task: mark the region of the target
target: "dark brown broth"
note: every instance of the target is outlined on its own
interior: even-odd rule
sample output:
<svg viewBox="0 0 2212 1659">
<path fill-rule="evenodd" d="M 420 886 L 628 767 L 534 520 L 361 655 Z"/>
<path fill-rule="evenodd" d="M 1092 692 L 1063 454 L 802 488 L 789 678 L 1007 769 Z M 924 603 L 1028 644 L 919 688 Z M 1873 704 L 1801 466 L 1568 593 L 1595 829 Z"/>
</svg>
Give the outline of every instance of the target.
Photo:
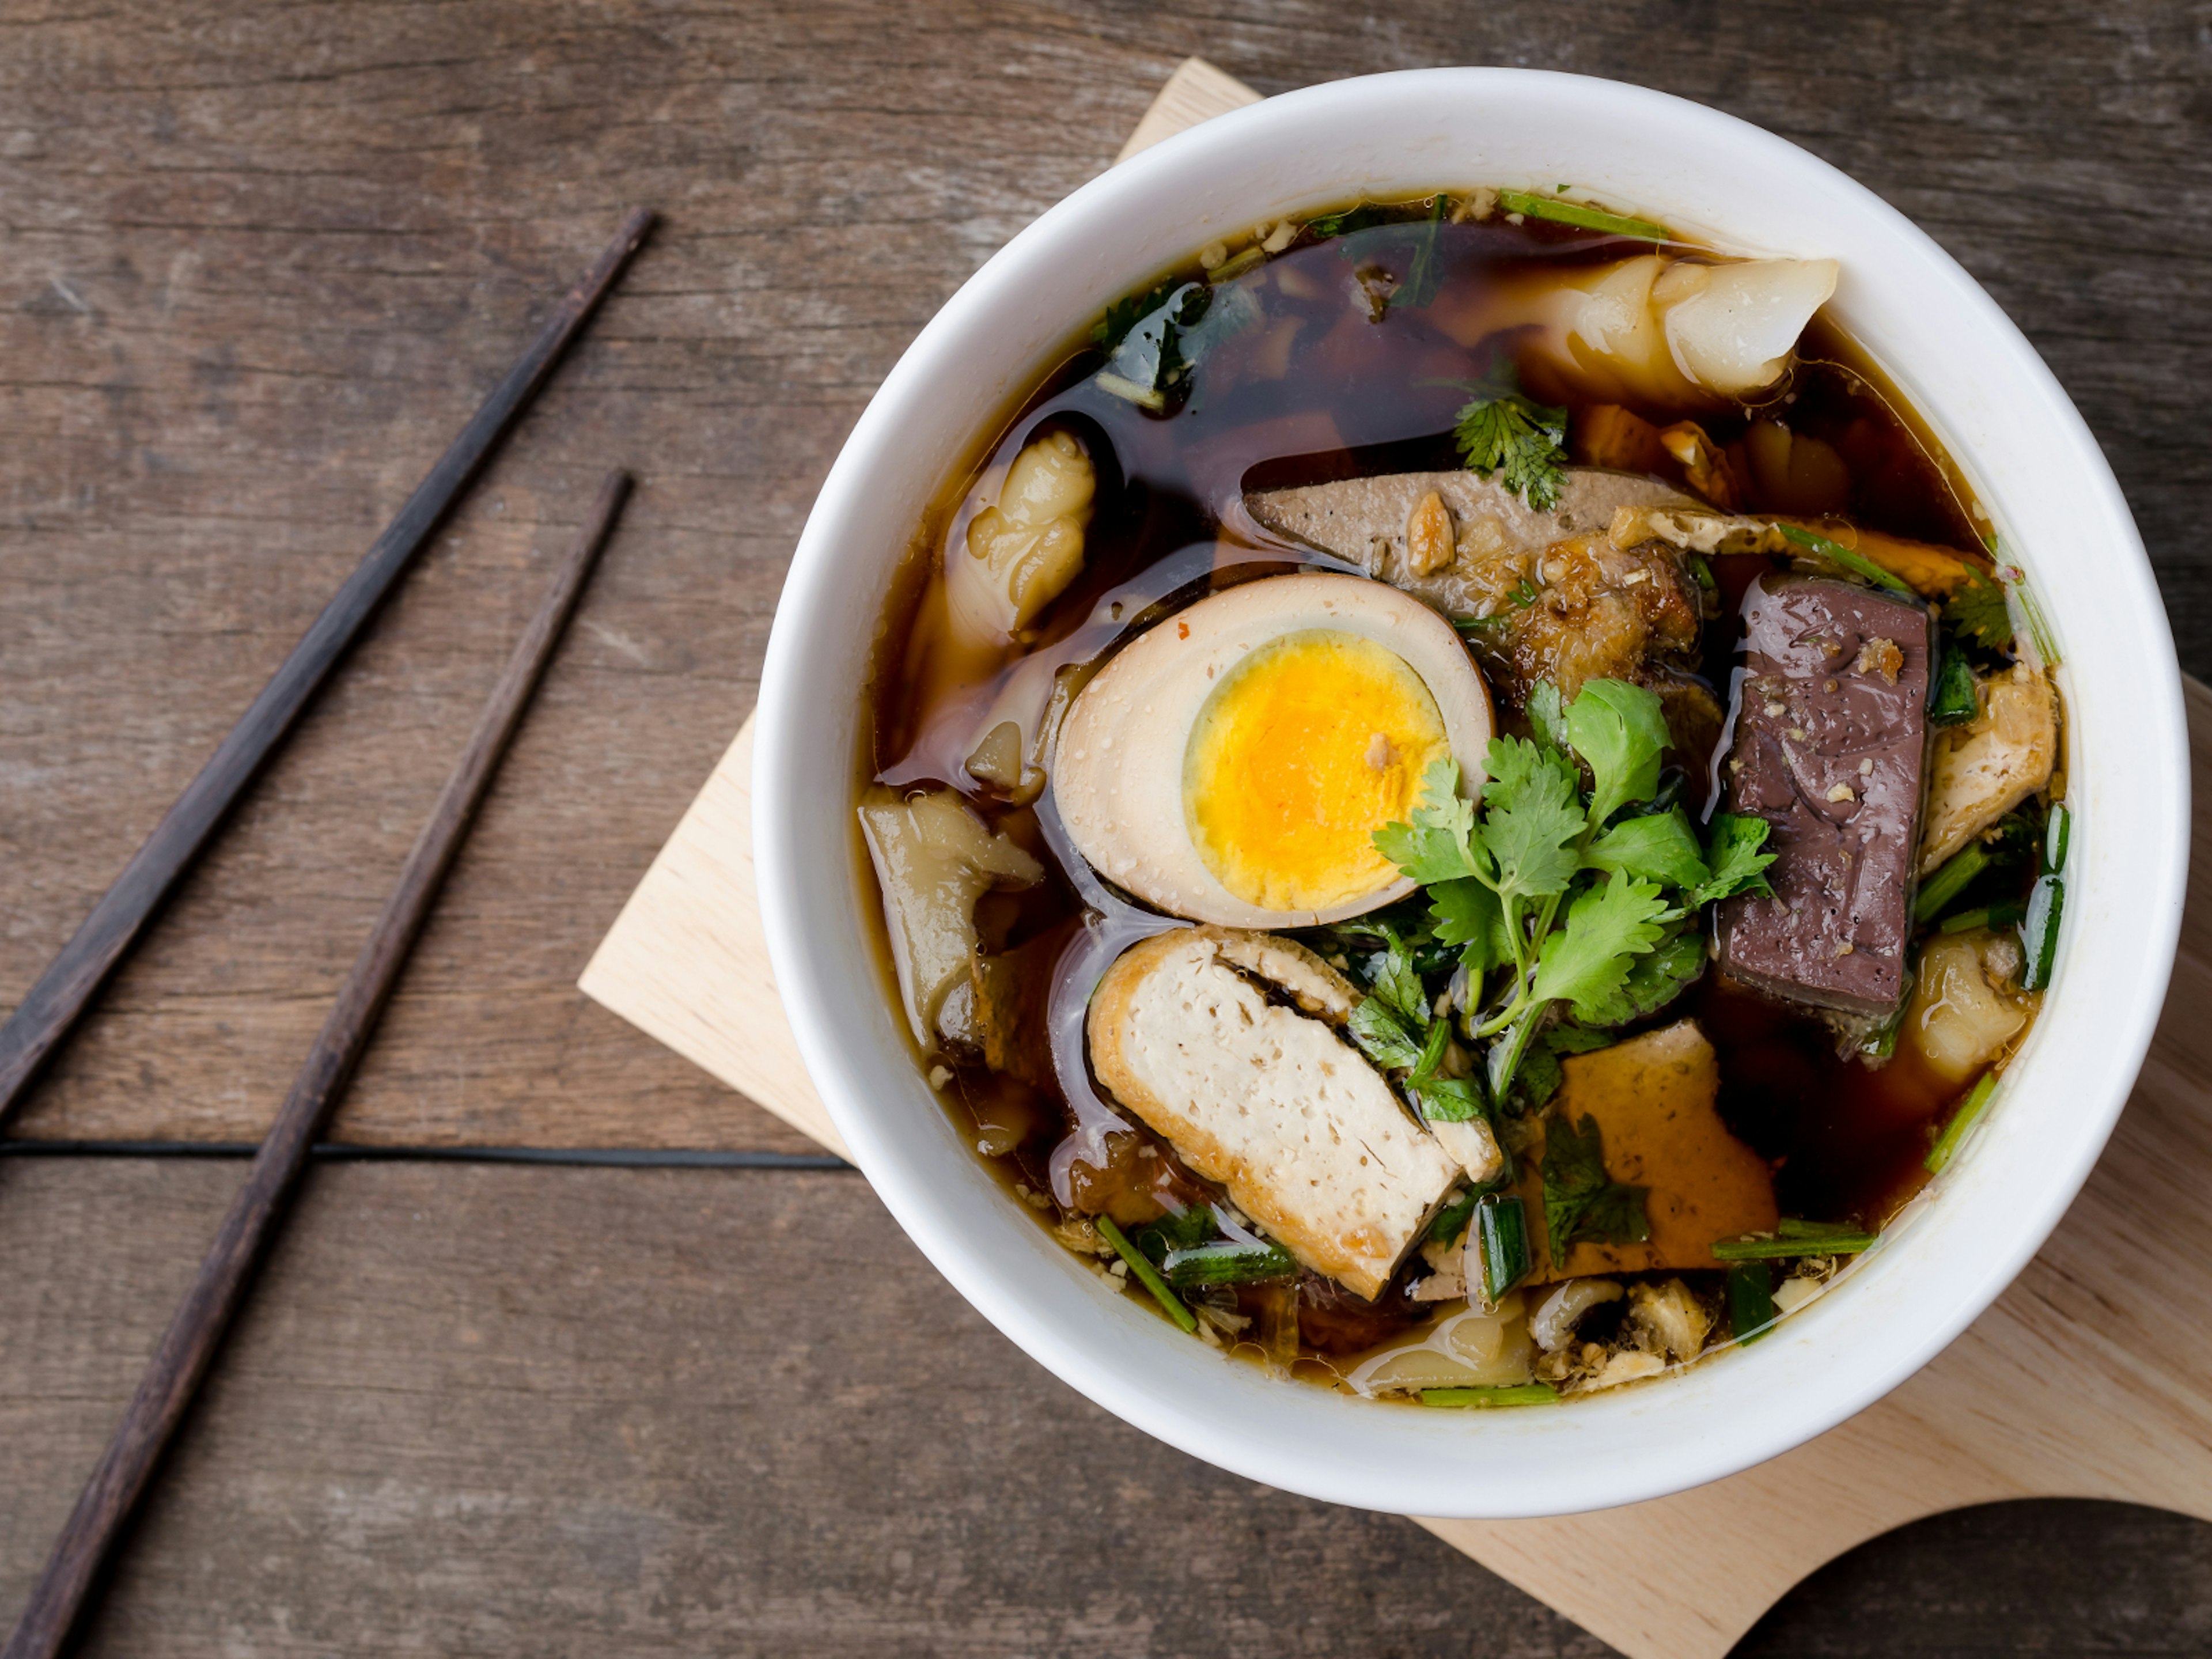
<svg viewBox="0 0 2212 1659">
<path fill-rule="evenodd" d="M 1490 367 L 1490 342 L 1470 349 L 1436 325 L 1485 285 L 1559 266 L 1609 261 L 1650 251 L 1647 245 L 1535 222 L 1443 225 L 1438 239 L 1446 271 L 1433 308 L 1394 307 L 1376 322 L 1353 291 L 1355 238 L 1297 247 L 1261 267 L 1265 322 L 1220 346 L 1196 368 L 1188 401 L 1164 418 L 1118 399 L 1089 380 L 1102 361 L 1095 349 L 1074 349 L 1010 422 L 976 477 L 1055 427 L 1073 431 L 1093 458 L 1100 482 L 1082 575 L 1037 621 L 1027 648 L 1044 649 L 1073 632 L 1108 592 L 1194 544 L 1215 545 L 1216 583 L 1276 570 L 1306 556 L 1264 532 L 1241 511 L 1243 491 L 1460 464 L 1449 434 L 1466 385 Z M 1880 1069 L 1838 1057 L 1836 1035 L 1818 1021 L 1707 977 L 1654 1024 L 1694 1014 L 1719 1052 L 1723 1111 L 1735 1131 L 1777 1166 L 1777 1194 L 1784 1214 L 1878 1225 L 1924 1182 L 1920 1164 L 1948 1104 L 1961 1094 L 1904 1054 Z M 1802 361 L 1781 397 L 1750 415 L 1630 404 L 1656 426 L 1695 416 L 1723 447 L 1762 418 L 1832 445 L 1848 472 L 1848 489 L 1832 501 L 1772 498 L 1747 469 L 1746 511 L 1844 513 L 1863 526 L 1972 550 L 1978 520 L 1955 472 L 1856 346 L 1823 318 L 1808 331 Z M 949 679 L 932 669 L 930 639 L 910 597 L 890 619 L 890 636 L 908 641 L 903 661 L 874 685 L 875 770 L 888 782 L 959 786 L 989 819 L 1044 858 L 1053 878 L 1029 893 L 988 898 L 978 917 L 990 951 L 1072 933 L 1080 907 L 1025 811 L 1007 811 L 963 773 L 974 699 L 996 682 Z M 967 1066 L 956 1068 L 957 1090 L 978 1127 L 1016 1144 L 993 1164 L 1041 1209 L 1049 1200 L 1048 1164 L 1070 1121 L 1047 1059 L 1025 1083 Z M 1133 1224 L 1207 1192 L 1162 1143 L 1135 1127 L 1114 1140 L 1110 1168 L 1079 1171 L 1076 1208 Z M 1309 1349 L 1359 1346 L 1426 1314 L 1393 1295 L 1364 1315 L 1320 1292 L 1302 1303 Z M 1767 562 L 1740 556 L 1715 562 L 1727 592 L 1705 641 L 1705 672 L 1725 701 L 1736 643 L 1736 599 Z M 1582 413 L 1586 404 L 1539 364 L 1522 364 L 1529 392 Z M 945 507 L 941 546 L 960 547 L 973 500 Z M 1298 320 L 1280 378 L 1266 374 L 1277 328 Z M 1689 768 L 1702 796 L 1704 765 Z"/>
</svg>

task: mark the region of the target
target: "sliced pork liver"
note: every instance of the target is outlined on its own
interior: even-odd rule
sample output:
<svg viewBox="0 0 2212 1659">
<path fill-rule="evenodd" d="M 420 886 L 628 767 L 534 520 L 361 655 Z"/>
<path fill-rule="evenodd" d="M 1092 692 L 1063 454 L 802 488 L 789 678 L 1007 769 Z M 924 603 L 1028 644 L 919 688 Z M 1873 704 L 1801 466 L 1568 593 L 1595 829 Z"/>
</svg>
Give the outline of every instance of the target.
<svg viewBox="0 0 2212 1659">
<path fill-rule="evenodd" d="M 1734 977 L 1790 1000 L 1857 1014 L 1887 1016 L 1901 1000 L 1925 762 L 1932 623 L 1927 609 L 1913 600 L 1832 580 L 1765 576 L 1750 587 L 1743 605 L 1747 634 L 1734 743 L 1724 778 L 1729 810 L 1767 819 L 1773 896 L 1735 899 L 1720 908 L 1723 968 Z"/>
</svg>

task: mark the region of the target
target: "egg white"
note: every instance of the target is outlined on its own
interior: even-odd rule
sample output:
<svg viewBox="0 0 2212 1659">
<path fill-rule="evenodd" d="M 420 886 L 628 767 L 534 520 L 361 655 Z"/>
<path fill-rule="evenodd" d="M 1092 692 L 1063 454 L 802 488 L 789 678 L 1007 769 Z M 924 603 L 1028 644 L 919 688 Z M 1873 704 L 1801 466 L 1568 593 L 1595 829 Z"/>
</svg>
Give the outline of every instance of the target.
<svg viewBox="0 0 2212 1659">
<path fill-rule="evenodd" d="M 1414 884 L 1403 878 L 1324 910 L 1277 910 L 1254 904 L 1229 891 L 1207 866 L 1190 836 L 1183 799 L 1184 759 L 1194 723 L 1219 678 L 1247 653 L 1285 635 L 1312 629 L 1334 630 L 1369 639 L 1401 658 L 1424 683 L 1436 705 L 1466 794 L 1479 789 L 1495 720 L 1486 684 L 1450 623 L 1417 599 L 1384 583 L 1340 574 L 1297 574 L 1264 579 L 1224 590 L 1153 626 L 1111 659 L 1072 706 L 1056 744 L 1052 780 L 1059 814 L 1078 850 L 1103 875 L 1159 910 L 1203 922 L 1261 929 L 1313 926 L 1360 915 L 1404 897 Z"/>
</svg>

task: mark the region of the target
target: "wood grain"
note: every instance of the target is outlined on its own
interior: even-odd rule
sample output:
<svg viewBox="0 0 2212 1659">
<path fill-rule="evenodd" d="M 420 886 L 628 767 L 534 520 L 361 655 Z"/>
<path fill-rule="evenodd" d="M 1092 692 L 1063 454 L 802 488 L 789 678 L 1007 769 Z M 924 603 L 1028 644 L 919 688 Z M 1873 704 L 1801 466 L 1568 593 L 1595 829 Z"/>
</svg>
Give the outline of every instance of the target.
<svg viewBox="0 0 2212 1659">
<path fill-rule="evenodd" d="M 374 1164 L 319 1168 L 124 1557 L 87 1646 L 88 1659 L 326 1659 L 331 1656 L 714 1656 L 737 1659 L 1601 1659 L 1605 1644 L 1401 1521 L 1310 1503 L 1220 1474 L 1118 1423 L 1012 1350 L 915 1251 L 856 1176 Z M 0 1164 L 0 1619 L 9 1617 L 238 1179 L 238 1164 L 46 1159 Z M 1798 1590 L 1742 1644 L 1741 1659 L 2007 1659 L 2014 1654 L 2174 1656 L 2199 1653 L 2212 1590 L 2212 1528 L 2126 1505 L 2015 1504 L 1929 1522 L 1869 1547 Z"/>
<path fill-rule="evenodd" d="M 604 482 L 581 532 L 518 643 L 403 866 L 395 887 L 340 990 L 296 1079 L 112 1437 L 63 1528 L 0 1659 L 59 1659 L 90 1601 L 96 1584 L 220 1347 L 307 1167 L 307 1163 L 366 1047 L 416 937 L 631 489 L 629 475 L 617 471 Z M 635 215 L 611 255 L 607 276 L 626 258 L 650 221 Z"/>
<path fill-rule="evenodd" d="M 0 1125 L 4 1125 L 31 1078 L 62 1041 L 170 890 L 289 731 L 385 595 L 410 564 L 530 403 L 648 233 L 653 216 L 642 208 L 629 213 L 611 243 L 556 306 L 542 329 L 453 440 L 217 747 L 0 1029 Z"/>
<path fill-rule="evenodd" d="M 765 939 L 760 929 L 751 845 L 753 721 L 749 716 L 590 960 L 578 984 L 585 994 L 773 1113 L 811 1140 L 843 1158 L 850 1155 L 810 1078 L 777 997 Z"/>
</svg>

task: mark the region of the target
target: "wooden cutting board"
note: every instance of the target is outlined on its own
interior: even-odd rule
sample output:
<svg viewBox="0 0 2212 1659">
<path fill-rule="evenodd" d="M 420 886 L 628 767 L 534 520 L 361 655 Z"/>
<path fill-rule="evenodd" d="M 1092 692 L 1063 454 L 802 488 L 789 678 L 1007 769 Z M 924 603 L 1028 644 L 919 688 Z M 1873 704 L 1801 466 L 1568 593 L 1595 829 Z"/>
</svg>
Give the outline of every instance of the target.
<svg viewBox="0 0 2212 1659">
<path fill-rule="evenodd" d="M 1840 1553 L 1903 1522 L 1964 1505 L 2011 1498 L 2062 1496 L 2133 1500 L 2212 1520 L 2212 1209 L 2201 1198 L 2212 1182 L 2212 861 L 2200 830 L 2172 989 L 2134 1097 L 2092 1180 L 2043 1251 L 1984 1316 L 1928 1367 L 1864 1413 L 1795 1451 L 1729 1479 L 1666 1499 L 1566 1519 L 1500 1522 L 1419 1520 L 1432 1532 L 1636 1659 L 1716 1659 L 1801 1577 Z M 584 992 L 841 1155 L 845 1150 L 806 1073 L 776 1000 L 755 898 L 750 847 L 751 726 L 746 721 L 582 975 Z M 1122 156 L 1258 95 L 1200 59 L 1181 67 L 1136 129 Z M 2212 690 L 2186 684 L 2195 789 L 2212 799 Z"/>
</svg>

